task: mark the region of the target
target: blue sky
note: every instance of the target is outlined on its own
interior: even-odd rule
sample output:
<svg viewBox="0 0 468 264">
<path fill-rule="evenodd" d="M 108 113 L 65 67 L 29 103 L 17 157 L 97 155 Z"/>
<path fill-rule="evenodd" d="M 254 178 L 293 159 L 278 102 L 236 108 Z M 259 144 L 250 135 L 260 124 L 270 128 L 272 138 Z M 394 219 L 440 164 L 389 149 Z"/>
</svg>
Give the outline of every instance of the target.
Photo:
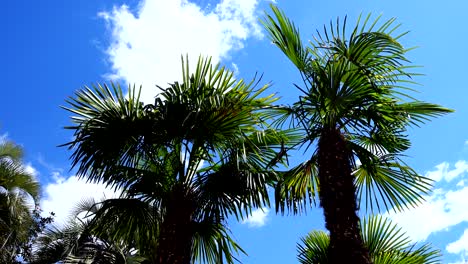
<svg viewBox="0 0 468 264">
<path fill-rule="evenodd" d="M 83 0 L 78 1 L 46 0 L 42 1 L 17 0 L 4 2 L 0 18 L 1 88 L 0 134 L 24 146 L 27 164 L 44 186 L 42 208 L 57 212 L 57 222 L 65 218 L 70 207 L 83 196 L 111 196 L 112 192 L 103 190 L 102 186 L 86 184 L 78 180 L 70 169 L 69 150 L 56 146 L 70 140 L 72 135 L 61 127 L 69 124 L 69 114 L 58 107 L 79 88 L 97 82 L 119 80 L 123 85 L 130 83 L 143 84 L 143 94 L 148 103 L 157 92 L 155 86 L 178 80 L 180 75 L 180 55 L 187 53 L 195 60 L 199 54 L 207 55 L 236 71 L 238 77 L 249 79 L 257 72 L 263 73 L 263 82 L 273 82 L 271 91 L 280 94 L 282 103 L 291 103 L 300 94 L 293 88 L 292 83 L 299 83 L 299 75 L 277 48 L 270 44 L 258 22 L 271 1 L 253 0 L 190 1 L 136 0 L 100 1 Z M 424 66 L 420 71 L 426 75 L 416 79 L 420 84 L 418 98 L 456 109 L 456 113 L 436 120 L 422 127 L 410 131 L 413 144 L 407 160 L 417 171 L 435 180 L 435 190 L 418 209 L 390 215 L 415 241 L 429 241 L 444 252 L 444 263 L 462 263 L 468 253 L 468 135 L 466 131 L 468 89 L 464 80 L 468 55 L 465 49 L 468 33 L 466 18 L 467 2 L 460 0 L 447 2 L 435 1 L 393 1 L 365 0 L 294 1 L 278 0 L 277 3 L 299 27 L 304 39 L 310 39 L 312 34 L 332 19 L 348 15 L 348 21 L 352 24 L 360 13 L 382 14 L 385 19 L 396 17 L 402 25 L 402 30 L 411 32 L 401 40 L 406 47 L 419 46 L 408 55 L 413 64 Z M 302 216 L 276 216 L 272 210 L 264 213 L 258 212 L 248 221 L 241 223 L 230 221 L 233 234 L 248 253 L 248 257 L 241 257 L 242 263 L 296 263 L 296 242 L 309 231 L 324 227 L 321 210 L 315 209 Z"/>
</svg>

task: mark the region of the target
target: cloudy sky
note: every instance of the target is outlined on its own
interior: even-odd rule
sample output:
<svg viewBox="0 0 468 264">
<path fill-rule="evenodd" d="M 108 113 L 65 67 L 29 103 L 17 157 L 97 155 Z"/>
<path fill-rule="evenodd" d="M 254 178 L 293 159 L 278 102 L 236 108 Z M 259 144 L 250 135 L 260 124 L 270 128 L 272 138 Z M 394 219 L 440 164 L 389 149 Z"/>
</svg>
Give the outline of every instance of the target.
<svg viewBox="0 0 468 264">
<path fill-rule="evenodd" d="M 24 146 L 28 168 L 35 173 L 44 186 L 42 208 L 57 213 L 57 222 L 63 221 L 72 205 L 84 196 L 109 197 L 114 194 L 99 184 L 87 184 L 75 177 L 69 161 L 70 152 L 66 148 L 57 146 L 70 140 L 72 135 L 61 127 L 69 125 L 69 114 L 59 107 L 78 89 L 86 85 L 113 80 L 125 85 L 130 84 L 143 85 L 143 94 L 145 102 L 151 102 L 157 93 L 156 84 L 161 86 L 180 79 L 180 54 L 188 54 L 192 62 L 200 55 L 209 55 L 216 61 L 235 71 L 238 77 L 249 79 L 257 73 L 263 73 L 263 82 L 273 82 L 271 90 L 282 96 L 281 103 L 291 103 L 299 94 L 291 83 L 299 83 L 299 75 L 281 53 L 271 45 L 258 21 L 271 2 L 264 0 L 203 0 L 199 1 L 129 0 L 96 1 L 88 0 L 73 1 L 51 0 L 37 1 L 17 0 L 4 2 L 0 18 L 1 88 L 0 134 Z M 466 19 L 467 4 L 461 0 L 447 1 L 405 1 L 361 0 L 295 1 L 277 0 L 277 4 L 295 21 L 305 39 L 310 39 L 315 31 L 334 18 L 347 16 L 351 23 L 361 13 L 382 14 L 384 18 L 396 17 L 401 24 L 401 31 L 411 31 L 401 42 L 408 47 L 419 46 L 408 55 L 414 64 L 424 66 L 421 70 L 425 75 L 417 79 L 420 84 L 418 98 L 437 103 L 455 109 L 456 113 L 436 120 L 425 126 L 410 131 L 413 144 L 407 160 L 417 171 L 435 180 L 434 191 L 418 209 L 390 215 L 414 240 L 430 242 L 444 252 L 444 263 L 463 263 L 468 257 L 468 136 L 467 127 L 468 107 L 465 103 L 468 97 L 468 87 L 461 77 L 466 76 L 468 29 Z M 323 228 L 323 219 L 320 209 L 315 209 L 302 216 L 277 216 L 274 209 L 254 212 L 250 219 L 240 222 L 230 221 L 233 234 L 249 255 L 240 257 L 243 263 L 297 263 L 295 246 L 297 241 L 310 230 Z M 302 160 L 299 156 L 294 158 L 296 162 Z"/>
</svg>

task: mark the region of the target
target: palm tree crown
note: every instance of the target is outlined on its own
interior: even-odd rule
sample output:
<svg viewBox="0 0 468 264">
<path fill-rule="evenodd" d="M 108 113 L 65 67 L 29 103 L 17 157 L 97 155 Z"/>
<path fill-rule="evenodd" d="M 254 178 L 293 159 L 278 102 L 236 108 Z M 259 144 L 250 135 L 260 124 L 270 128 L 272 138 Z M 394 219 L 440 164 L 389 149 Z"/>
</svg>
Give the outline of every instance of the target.
<svg viewBox="0 0 468 264">
<path fill-rule="evenodd" d="M 17 255 L 21 253 L 21 248 L 28 242 L 30 234 L 29 232 L 34 220 L 32 214 L 35 204 L 38 200 L 40 191 L 39 185 L 34 176 L 27 172 L 22 162 L 23 152 L 21 147 L 11 142 L 2 139 L 0 142 L 0 262 L 5 263 L 13 263 Z"/>
<path fill-rule="evenodd" d="M 309 160 L 292 169 L 277 185 L 277 206 L 280 211 L 287 207 L 299 213 L 307 203 L 307 197 L 313 202 L 317 194 L 324 211 L 326 226 L 330 233 L 330 263 L 370 263 L 371 261 L 359 235 L 359 219 L 356 213 L 360 202 L 368 209 L 381 208 L 401 210 L 405 207 L 417 205 L 430 188 L 430 180 L 419 175 L 401 160 L 402 153 L 410 147 L 410 142 L 407 138 L 407 127 L 421 124 L 429 119 L 452 111 L 437 105 L 416 100 L 407 94 L 411 90 L 403 85 L 411 82 L 412 72 L 405 55 L 406 51 L 398 41 L 402 35 L 394 36 L 399 25 L 395 25 L 394 19 L 379 24 L 379 17 L 372 23 L 367 16 L 348 32 L 346 20 L 342 23 L 338 20 L 316 36 L 309 46 L 304 46 L 297 28 L 278 8 L 272 6 L 273 16 L 268 15 L 263 22 L 272 40 L 299 70 L 303 80 L 304 88 L 297 87 L 304 93 L 288 112 L 304 129 L 303 144 L 316 144 L 316 150 Z"/>
<path fill-rule="evenodd" d="M 268 194 L 266 185 L 274 176 L 271 167 L 284 158 L 278 155 L 282 146 L 295 137 L 292 131 L 281 132 L 268 128 L 267 122 L 273 117 L 275 112 L 269 105 L 277 99 L 272 95 L 261 97 L 268 85 L 255 90 L 256 82 L 236 81 L 230 71 L 211 64 L 210 60 L 200 59 L 194 73 L 190 74 L 188 64 L 183 61 L 183 81 L 174 83 L 160 93 L 153 104 L 143 105 L 139 100 L 139 95 L 133 87 L 126 98 L 118 87 L 100 86 L 80 91 L 69 102 L 71 106 L 66 109 L 76 114 L 72 119 L 76 125 L 68 128 L 75 130 L 75 140 L 67 144 L 75 151 L 72 156 L 73 164 L 77 166 L 79 175 L 91 181 L 100 181 L 124 191 L 121 198 L 106 200 L 94 216 L 94 223 L 104 231 L 108 219 L 114 219 L 112 226 L 118 226 L 116 237 L 136 241 L 137 249 L 151 256 L 153 263 L 186 263 L 197 260 L 209 263 L 234 262 L 233 252 L 244 252 L 230 237 L 225 220 L 231 214 L 241 219 L 254 208 L 268 205 Z"/>
</svg>

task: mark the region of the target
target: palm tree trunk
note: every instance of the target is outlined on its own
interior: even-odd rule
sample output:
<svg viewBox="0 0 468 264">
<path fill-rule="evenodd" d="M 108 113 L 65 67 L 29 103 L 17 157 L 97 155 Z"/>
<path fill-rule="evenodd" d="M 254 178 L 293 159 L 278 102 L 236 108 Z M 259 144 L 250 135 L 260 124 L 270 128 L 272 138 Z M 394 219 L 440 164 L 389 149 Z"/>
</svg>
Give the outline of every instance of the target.
<svg viewBox="0 0 468 264">
<path fill-rule="evenodd" d="M 328 254 L 329 264 L 345 263 L 362 264 L 368 264 L 372 263 L 370 259 L 368 251 L 363 244 L 360 234 L 359 219 L 357 213 L 356 190 L 353 179 L 351 165 L 351 155 L 346 146 L 346 142 L 340 131 L 336 129 L 323 130 L 318 145 L 318 158 L 320 189 L 320 203 L 324 210 L 326 226 L 330 233 L 330 244 Z"/>
<path fill-rule="evenodd" d="M 168 204 L 167 209 L 160 231 L 156 253 L 156 264 L 190 264 L 193 233 L 192 217 L 194 209 L 195 208 L 192 200 L 188 198 L 182 188 L 174 187 L 180 190 L 174 190 Z"/>
</svg>

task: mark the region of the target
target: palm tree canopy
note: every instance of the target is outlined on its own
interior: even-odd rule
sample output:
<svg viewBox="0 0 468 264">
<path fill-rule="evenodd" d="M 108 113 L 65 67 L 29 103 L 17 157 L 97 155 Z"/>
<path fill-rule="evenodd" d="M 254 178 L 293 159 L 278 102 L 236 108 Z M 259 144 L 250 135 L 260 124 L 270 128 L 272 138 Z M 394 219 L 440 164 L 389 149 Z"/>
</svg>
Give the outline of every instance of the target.
<svg viewBox="0 0 468 264">
<path fill-rule="evenodd" d="M 22 161 L 23 155 L 22 148 L 12 142 L 1 140 L 0 143 L 0 260 L 3 262 L 9 262 L 14 261 L 17 255 L 21 253 L 21 247 L 27 244 L 30 237 L 30 229 L 34 223 L 32 213 L 34 209 L 34 204 L 38 202 L 40 190 L 39 185 L 34 176 L 27 172 Z"/>
<path fill-rule="evenodd" d="M 153 104 L 144 105 L 140 100 L 138 90 L 132 87 L 127 98 L 118 86 L 100 86 L 84 89 L 76 93 L 76 97 L 69 100 L 70 107 L 64 107 L 75 115 L 72 119 L 75 125 L 67 128 L 75 130 L 75 139 L 67 144 L 73 151 L 72 162 L 78 169 L 78 175 L 92 181 L 98 181 L 123 190 L 122 198 L 105 201 L 102 208 L 95 215 L 96 223 L 105 224 L 105 219 L 117 219 L 123 228 L 115 235 L 123 237 L 133 236 L 134 240 L 145 236 L 164 235 L 165 223 L 186 218 L 191 222 L 181 225 L 191 229 L 185 233 L 192 233 L 192 257 L 203 262 L 218 263 L 224 257 L 230 264 L 234 259 L 231 252 L 243 251 L 230 237 L 225 220 L 230 214 L 242 219 L 254 208 L 268 205 L 267 183 L 276 177 L 271 168 L 287 158 L 282 154 L 284 146 L 299 138 L 294 130 L 278 131 L 269 127 L 268 123 L 276 114 L 276 110 L 270 105 L 278 99 L 273 95 L 263 96 L 269 85 L 257 88 L 258 83 L 255 79 L 248 83 L 235 80 L 232 72 L 211 63 L 210 59 L 200 58 L 194 72 L 190 73 L 188 62 L 183 60 L 183 81 L 171 84 L 158 95 Z M 141 228 L 146 219 L 153 219 L 153 229 L 146 232 Z M 127 217 L 118 218 L 119 214 Z"/>
<path fill-rule="evenodd" d="M 382 216 L 372 216 L 362 222 L 361 227 L 363 240 L 365 245 L 369 250 L 370 256 L 374 264 L 430 264 L 441 263 L 441 255 L 439 250 L 433 248 L 429 243 L 421 244 L 412 243 L 409 237 L 394 223 Z M 298 253 L 298 259 L 301 264 L 324 264 L 328 263 L 327 252 L 330 240 L 328 234 L 323 231 L 312 231 L 298 243 L 297 247 Z"/>
<path fill-rule="evenodd" d="M 132 245 L 120 240 L 113 240 L 114 233 L 119 231 L 119 225 L 112 225 L 113 221 L 109 221 L 106 232 L 95 233 L 92 224 L 92 218 L 86 216 L 92 212 L 96 212 L 101 208 L 102 204 L 97 202 L 93 199 L 85 199 L 78 203 L 64 226 L 50 226 L 40 235 L 35 244 L 34 256 L 30 263 L 54 263 L 58 262 L 65 263 L 104 263 L 125 264 L 142 263 L 146 260 L 134 249 Z"/>
<path fill-rule="evenodd" d="M 402 210 L 407 207 L 414 207 L 423 200 L 423 195 L 429 191 L 431 186 L 431 180 L 421 176 L 402 160 L 403 152 L 411 146 L 407 133 L 409 127 L 418 126 L 433 118 L 453 111 L 438 105 L 417 100 L 408 94 L 413 90 L 408 86 L 414 84 L 413 77 L 418 76 L 406 57 L 407 50 L 399 43 L 399 39 L 407 33 L 396 34 L 400 25 L 395 23 L 395 18 L 382 22 L 379 17 L 373 21 L 368 17 L 359 17 L 356 26 L 348 30 L 346 17 L 343 22 L 339 20 L 317 33 L 308 45 L 303 44 L 298 28 L 286 16 L 282 11 L 272 5 L 273 15 L 267 14 L 263 23 L 271 39 L 297 68 L 301 75 L 304 87 L 297 86 L 303 93 L 297 101 L 286 114 L 293 115 L 295 120 L 304 130 L 303 144 L 315 145 L 320 137 L 329 131 L 336 130 L 343 136 L 352 155 L 350 162 L 354 165 L 354 173 L 359 200 L 366 209 Z M 301 212 L 309 201 L 314 203 L 318 190 L 317 151 L 310 159 L 290 170 L 278 185 L 277 192 L 277 209 L 283 211 L 287 208 L 295 212 Z"/>
<path fill-rule="evenodd" d="M 3 140 L 5 141 L 0 141 L 0 188 L 3 188 L 3 191 L 10 192 L 15 190 L 25 195 L 28 195 L 35 200 L 38 200 L 40 191 L 39 184 L 31 174 L 27 172 L 23 163 L 22 164 L 23 155 L 23 151 L 21 147 L 11 142 Z"/>
</svg>

